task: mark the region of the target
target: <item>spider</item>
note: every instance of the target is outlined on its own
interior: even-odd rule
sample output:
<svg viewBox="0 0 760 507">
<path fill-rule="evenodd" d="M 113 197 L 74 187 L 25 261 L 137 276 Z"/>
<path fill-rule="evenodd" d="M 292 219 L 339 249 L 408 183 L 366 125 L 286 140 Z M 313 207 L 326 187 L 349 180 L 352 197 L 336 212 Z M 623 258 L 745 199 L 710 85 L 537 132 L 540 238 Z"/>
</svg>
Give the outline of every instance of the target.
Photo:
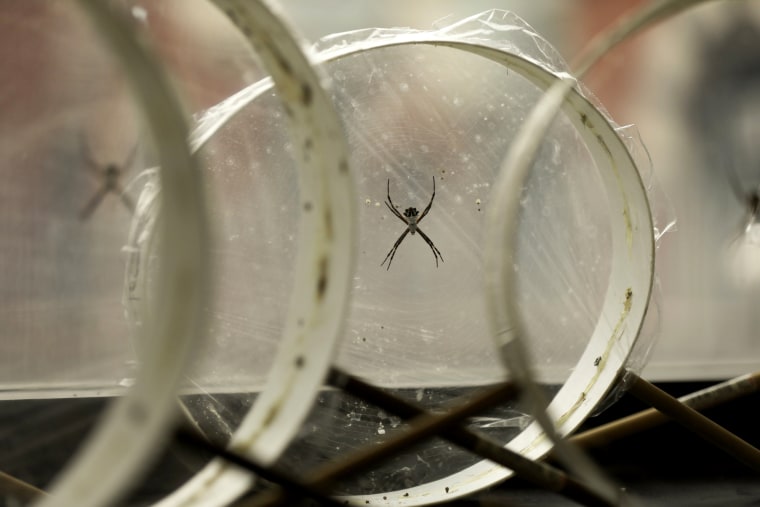
<svg viewBox="0 0 760 507">
<path fill-rule="evenodd" d="M 388 264 L 386 269 L 389 270 L 392 261 L 398 248 L 409 232 L 414 235 L 418 232 L 431 249 L 434 255 L 437 268 L 439 257 L 441 262 L 444 262 L 440 252 L 429 237 L 420 229 L 418 225 L 430 210 L 435 196 L 435 178 L 433 175 L 433 190 L 430 202 L 420 215 L 415 207 L 408 207 L 402 215 L 396 208 L 390 196 L 390 180 L 388 180 L 387 189 L 387 198 L 386 205 L 394 215 L 404 222 L 407 227 L 397 240 L 381 265 L 382 266 L 387 260 Z"/>
<path fill-rule="evenodd" d="M 96 178 L 102 180 L 100 187 L 80 212 L 78 217 L 82 220 L 88 219 L 100 204 L 103 199 L 107 194 L 112 193 L 119 197 L 126 208 L 132 213 L 136 210 L 132 201 L 120 185 L 119 180 L 124 169 L 128 169 L 133 164 L 136 148 L 131 151 L 124 164 L 123 168 L 113 163 L 108 164 L 103 168 L 93 159 L 88 145 L 84 139 L 82 139 L 82 153 L 90 173 Z"/>
</svg>

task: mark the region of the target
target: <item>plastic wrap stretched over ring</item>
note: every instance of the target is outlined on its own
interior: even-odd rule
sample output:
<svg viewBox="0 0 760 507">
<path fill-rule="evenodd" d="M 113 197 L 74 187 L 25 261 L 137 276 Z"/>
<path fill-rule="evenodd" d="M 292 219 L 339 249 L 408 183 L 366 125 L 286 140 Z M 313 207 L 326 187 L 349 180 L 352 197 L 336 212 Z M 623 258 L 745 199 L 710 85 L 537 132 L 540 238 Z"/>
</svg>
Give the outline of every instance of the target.
<svg viewBox="0 0 760 507">
<path fill-rule="evenodd" d="M 491 11 L 435 31 L 366 29 L 327 37 L 312 52 L 332 81 L 332 94 L 346 128 L 358 192 L 359 247 L 350 317 L 336 363 L 348 370 L 431 409 L 455 396 L 505 377 L 486 324 L 483 279 L 483 223 L 492 185 L 508 147 L 528 112 L 566 66 L 555 51 L 516 16 L 500 11 Z M 284 125 L 286 116 L 266 79 L 239 93 L 201 116 L 193 138 L 207 157 L 220 264 L 212 344 L 191 380 L 201 388 L 184 400 L 201 427 L 216 436 L 228 436 L 256 397 L 277 346 L 282 324 L 282 308 L 290 290 L 299 204 L 292 144 Z M 610 209 L 601 172 L 610 170 L 583 115 L 572 107 L 594 110 L 600 131 L 604 129 L 622 146 L 607 118 L 577 92 L 575 106 L 568 106 L 553 125 L 542 146 L 533 172 L 521 194 L 520 230 L 517 248 L 518 304 L 525 319 L 534 369 L 549 392 L 559 389 L 583 357 L 607 295 L 611 264 L 612 228 L 619 219 Z M 507 471 L 482 463 L 438 440 L 414 449 L 340 489 L 373 503 L 402 502 L 408 505 L 437 501 L 484 487 L 508 475 Z M 404 426 L 399 419 L 361 402 L 325 389 L 307 424 L 280 463 L 298 471 L 366 444 L 382 440 Z M 472 423 L 501 442 L 513 442 L 531 423 L 517 404 L 477 417 Z M 409 208 L 422 213 L 429 208 L 415 235 L 407 233 Z M 515 448 L 533 457 L 541 454 L 527 437 Z M 603 353 L 629 357 L 631 343 L 625 342 Z M 568 413 L 592 401 L 580 398 L 564 408 Z M 589 358 L 587 368 L 605 367 L 601 356 Z M 398 242 L 391 266 L 383 262 Z M 636 168 L 628 155 L 623 169 Z"/>
</svg>

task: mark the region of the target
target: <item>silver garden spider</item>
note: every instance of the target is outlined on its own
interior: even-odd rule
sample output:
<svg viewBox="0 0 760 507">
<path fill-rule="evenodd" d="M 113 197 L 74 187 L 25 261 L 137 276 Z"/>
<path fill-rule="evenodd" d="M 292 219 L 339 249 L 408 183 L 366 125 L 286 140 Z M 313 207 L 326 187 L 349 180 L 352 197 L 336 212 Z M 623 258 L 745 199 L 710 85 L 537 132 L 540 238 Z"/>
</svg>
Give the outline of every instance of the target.
<svg viewBox="0 0 760 507">
<path fill-rule="evenodd" d="M 388 262 L 387 269 L 388 271 L 396 252 L 402 242 L 410 232 L 413 236 L 418 232 L 431 249 L 434 255 L 437 268 L 439 259 L 442 263 L 444 261 L 440 252 L 429 237 L 420 229 L 418 225 L 430 210 L 435 196 L 435 178 L 433 175 L 433 192 L 430 201 L 421 214 L 413 207 L 407 208 L 402 215 L 396 208 L 390 196 L 390 180 L 388 180 L 387 189 L 387 198 L 386 205 L 394 215 L 404 222 L 407 227 L 397 240 L 387 255 L 381 266 Z"/>
<path fill-rule="evenodd" d="M 93 159 L 92 154 L 85 138 L 82 136 L 81 145 L 82 154 L 88 170 L 94 178 L 100 180 L 100 186 L 78 215 L 81 220 L 85 220 L 89 218 L 109 193 L 116 195 L 127 209 L 134 215 L 135 210 L 135 206 L 133 202 L 122 187 L 119 181 L 124 171 L 130 168 L 134 161 L 136 150 L 136 145 L 129 154 L 123 166 L 112 163 L 102 166 Z"/>
</svg>

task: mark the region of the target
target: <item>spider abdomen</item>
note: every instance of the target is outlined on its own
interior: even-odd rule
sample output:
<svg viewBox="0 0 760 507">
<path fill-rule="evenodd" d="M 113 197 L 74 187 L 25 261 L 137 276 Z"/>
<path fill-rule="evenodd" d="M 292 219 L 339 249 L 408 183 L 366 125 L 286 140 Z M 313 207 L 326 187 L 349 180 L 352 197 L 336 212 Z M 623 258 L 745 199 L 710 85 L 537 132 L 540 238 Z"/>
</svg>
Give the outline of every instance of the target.
<svg viewBox="0 0 760 507">
<path fill-rule="evenodd" d="M 419 214 L 419 213 L 417 209 L 413 207 L 408 207 L 404 212 L 404 216 L 410 219 L 414 218 L 416 222 L 416 218 Z"/>
<path fill-rule="evenodd" d="M 408 226 L 409 231 L 413 236 L 417 231 L 417 225 L 419 214 L 418 210 L 413 207 L 409 207 L 404 212 L 404 216 L 406 219 Z"/>
</svg>

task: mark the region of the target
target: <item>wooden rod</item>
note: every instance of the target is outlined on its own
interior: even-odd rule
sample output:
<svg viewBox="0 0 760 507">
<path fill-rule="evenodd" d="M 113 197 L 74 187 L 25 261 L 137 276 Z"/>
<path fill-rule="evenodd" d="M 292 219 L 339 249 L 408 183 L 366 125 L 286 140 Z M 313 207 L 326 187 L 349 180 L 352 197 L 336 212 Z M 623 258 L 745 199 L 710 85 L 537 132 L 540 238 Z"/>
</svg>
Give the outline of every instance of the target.
<svg viewBox="0 0 760 507">
<path fill-rule="evenodd" d="M 725 451 L 754 470 L 760 473 L 760 451 L 745 441 L 690 407 L 683 404 L 678 400 L 632 372 L 626 372 L 630 379 L 629 392 L 642 401 L 650 405 L 709 442 Z"/>
<path fill-rule="evenodd" d="M 578 446 L 588 449 L 604 446 L 637 433 L 656 427 L 670 420 L 667 416 L 653 407 L 583 432 L 571 437 L 571 441 Z M 760 390 L 760 372 L 750 373 L 695 392 L 677 399 L 683 404 L 695 410 L 702 411 L 748 395 Z"/>
</svg>

